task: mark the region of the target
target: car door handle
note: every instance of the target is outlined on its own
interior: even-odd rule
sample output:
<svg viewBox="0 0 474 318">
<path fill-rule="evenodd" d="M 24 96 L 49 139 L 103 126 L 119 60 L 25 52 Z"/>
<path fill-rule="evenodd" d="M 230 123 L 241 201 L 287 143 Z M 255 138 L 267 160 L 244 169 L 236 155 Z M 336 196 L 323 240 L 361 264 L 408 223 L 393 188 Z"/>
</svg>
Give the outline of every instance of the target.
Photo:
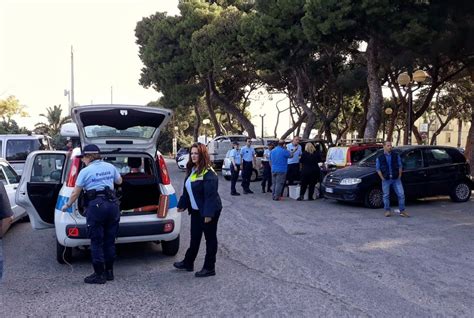
<svg viewBox="0 0 474 318">
<path fill-rule="evenodd" d="M 15 190 L 17 190 L 18 187 L 17 186 L 12 188 Z"/>
<path fill-rule="evenodd" d="M 21 195 L 26 195 L 26 192 L 20 192 Z"/>
</svg>

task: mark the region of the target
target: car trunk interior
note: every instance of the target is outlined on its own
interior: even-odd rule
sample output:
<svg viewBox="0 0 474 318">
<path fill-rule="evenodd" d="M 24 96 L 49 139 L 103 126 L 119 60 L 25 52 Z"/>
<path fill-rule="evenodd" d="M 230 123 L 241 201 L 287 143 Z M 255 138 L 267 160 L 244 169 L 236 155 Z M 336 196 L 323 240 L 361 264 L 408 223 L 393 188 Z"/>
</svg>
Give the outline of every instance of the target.
<svg viewBox="0 0 474 318">
<path fill-rule="evenodd" d="M 121 216 L 152 214 L 156 214 L 158 209 L 160 196 L 159 175 L 158 168 L 155 163 L 149 155 L 139 155 L 126 153 L 112 156 L 104 156 L 104 161 L 111 163 L 117 168 L 121 175 L 123 181 L 121 185 L 116 188 L 116 193 L 120 203 Z M 84 216 L 84 200 L 82 192 L 79 201 L 79 211 Z"/>
</svg>

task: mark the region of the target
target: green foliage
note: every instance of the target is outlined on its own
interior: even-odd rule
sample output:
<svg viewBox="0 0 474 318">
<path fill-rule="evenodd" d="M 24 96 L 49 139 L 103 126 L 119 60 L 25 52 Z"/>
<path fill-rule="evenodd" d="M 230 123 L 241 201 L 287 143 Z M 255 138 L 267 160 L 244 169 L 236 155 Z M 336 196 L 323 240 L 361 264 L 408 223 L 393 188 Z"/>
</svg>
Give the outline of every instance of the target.
<svg viewBox="0 0 474 318">
<path fill-rule="evenodd" d="M 8 122 L 11 117 L 15 115 L 26 116 L 27 116 L 27 114 L 24 110 L 24 106 L 22 106 L 17 98 L 13 96 L 10 96 L 5 99 L 0 99 L 0 115 L 2 118 L 4 122 Z"/>
<path fill-rule="evenodd" d="M 11 119 L 7 119 L 7 120 L 2 119 L 2 121 L 0 121 L 0 134 L 31 134 L 31 131 L 27 129 L 24 127 L 19 127 L 16 121 Z"/>
<path fill-rule="evenodd" d="M 61 105 L 55 105 L 52 107 L 46 107 L 47 113 L 45 114 L 40 114 L 40 116 L 45 118 L 47 122 L 42 122 L 35 124 L 35 132 L 39 134 L 46 134 L 52 137 L 59 135 L 61 126 L 65 123 L 72 121 L 69 116 L 61 117 L 62 113 Z"/>
</svg>

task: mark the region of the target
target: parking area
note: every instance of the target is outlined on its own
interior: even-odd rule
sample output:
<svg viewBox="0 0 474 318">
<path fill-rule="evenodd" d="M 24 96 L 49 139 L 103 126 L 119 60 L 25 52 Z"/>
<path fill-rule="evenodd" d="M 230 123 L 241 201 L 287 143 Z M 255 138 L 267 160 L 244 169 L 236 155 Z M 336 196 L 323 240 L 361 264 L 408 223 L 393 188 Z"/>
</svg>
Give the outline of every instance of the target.
<svg viewBox="0 0 474 318">
<path fill-rule="evenodd" d="M 11 316 L 24 315 L 75 315 L 192 316 L 248 315 L 273 316 L 382 316 L 387 317 L 410 316 L 474 316 L 474 198 L 465 203 L 453 203 L 447 198 L 434 198 L 407 203 L 411 218 L 392 217 L 384 218 L 382 209 L 374 210 L 355 205 L 341 204 L 330 200 L 298 201 L 287 199 L 276 202 L 271 200 L 271 194 L 256 194 L 237 197 L 230 196 L 230 182 L 220 177 L 220 192 L 224 206 L 218 230 L 219 246 L 215 277 L 197 280 L 192 273 L 174 271 L 171 263 L 183 257 L 189 241 L 189 218 L 184 214 L 180 251 L 176 257 L 166 257 L 160 253 L 161 247 L 153 243 L 124 245 L 119 247 L 115 281 L 101 286 L 84 285 L 81 280 L 92 271 L 86 251 L 79 254 L 72 266 L 57 264 L 55 258 L 55 239 L 53 230 L 33 231 L 29 223 L 15 224 L 4 239 L 5 274 L 1 287 L 0 308 Z M 178 170 L 174 161 L 167 161 L 176 191 L 181 192 L 184 173 Z M 203 243 L 194 269 L 200 270 L 204 257 Z M 252 190 L 260 189 L 259 183 L 251 183 Z"/>
</svg>

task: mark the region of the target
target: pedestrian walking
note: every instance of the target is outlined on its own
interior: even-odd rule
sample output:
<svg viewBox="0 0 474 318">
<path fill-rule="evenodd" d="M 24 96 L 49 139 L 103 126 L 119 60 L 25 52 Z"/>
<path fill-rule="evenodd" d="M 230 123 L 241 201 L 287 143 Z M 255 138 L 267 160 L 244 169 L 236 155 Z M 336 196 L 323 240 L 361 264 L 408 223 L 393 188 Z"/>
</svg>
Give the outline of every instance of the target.
<svg viewBox="0 0 474 318">
<path fill-rule="evenodd" d="M 8 195 L 4 186 L 3 182 L 0 181 L 0 283 L 3 276 L 3 242 L 2 238 L 8 229 L 11 224 L 13 220 L 13 212 L 11 208 L 9 200 Z"/>
<path fill-rule="evenodd" d="M 236 185 L 239 175 L 240 171 L 240 167 L 242 163 L 242 159 L 239 147 L 239 143 L 235 140 L 233 143 L 233 149 L 230 151 L 229 158 L 231 162 L 230 164 L 231 178 L 231 195 L 235 196 L 239 196 L 241 194 L 236 191 Z"/>
<path fill-rule="evenodd" d="M 262 193 L 269 192 L 271 192 L 272 184 L 272 179 L 270 161 L 270 154 L 274 147 L 274 143 L 269 143 L 268 148 L 264 150 L 264 153 L 261 162 L 262 162 L 263 170 L 263 176 L 261 184 L 262 188 Z"/>
<path fill-rule="evenodd" d="M 257 166 L 256 165 L 255 158 L 255 149 L 251 146 L 252 142 L 252 138 L 247 138 L 245 146 L 241 148 L 242 164 L 242 183 L 241 183 L 243 190 L 244 194 L 251 194 L 254 192 L 250 188 L 250 182 L 251 176 L 253 172 L 253 167 Z"/>
<path fill-rule="evenodd" d="M 296 180 L 300 180 L 300 158 L 302 154 L 302 148 L 300 144 L 299 146 L 300 140 L 300 136 L 295 136 L 290 144 L 286 145 L 288 150 L 293 153 L 292 157 L 288 159 L 287 182 L 288 185 L 294 185 Z"/>
<path fill-rule="evenodd" d="M 120 213 L 119 204 L 114 191 L 114 183 L 118 185 L 122 184 L 122 178 L 115 166 L 102 160 L 99 147 L 93 144 L 85 146 L 80 156 L 86 167 L 79 172 L 73 192 L 67 203 L 62 208 L 63 213 L 69 209 L 79 196 L 84 190 L 87 230 L 91 243 L 91 247 L 92 264 L 95 272 L 85 278 L 84 282 L 90 284 L 103 284 L 114 279 L 113 268 L 115 257 L 115 240 L 119 229 Z"/>
<path fill-rule="evenodd" d="M 271 151 L 270 156 L 270 160 L 272 175 L 272 186 L 273 184 L 272 192 L 272 196 L 273 200 L 280 200 L 282 195 L 283 190 L 286 178 L 286 174 L 288 169 L 288 159 L 294 154 L 285 148 L 285 140 L 279 140 L 277 147 Z"/>
<path fill-rule="evenodd" d="M 187 165 L 187 174 L 185 183 L 183 189 L 183 193 L 178 202 L 178 212 L 182 212 L 187 209 L 191 217 L 191 234 L 190 245 L 186 252 L 185 257 L 182 261 L 173 263 L 175 268 L 188 271 L 194 271 L 194 262 L 197 256 L 203 232 L 206 242 L 206 250 L 205 261 L 202 269 L 194 274 L 197 277 L 215 276 L 215 264 L 218 245 L 217 236 L 217 227 L 219 218 L 222 208 L 222 204 L 218 192 L 218 178 L 216 173 L 211 167 L 211 161 L 205 145 L 198 143 L 191 146 L 190 159 Z"/>
<path fill-rule="evenodd" d="M 320 170 L 319 163 L 322 162 L 321 154 L 318 152 L 312 143 L 308 142 L 305 146 L 305 150 L 302 155 L 300 160 L 301 168 L 301 182 L 300 195 L 297 200 L 302 201 L 304 197 L 307 187 L 308 189 L 308 200 L 314 200 L 313 196 L 314 194 L 315 187 L 320 178 Z"/>
<path fill-rule="evenodd" d="M 392 143 L 389 141 L 384 141 L 384 152 L 376 158 L 376 170 L 382 181 L 383 200 L 384 204 L 385 216 L 389 217 L 392 215 L 390 207 L 390 188 L 393 187 L 398 199 L 399 210 L 402 217 L 409 217 L 409 214 L 405 210 L 405 198 L 403 186 L 401 181 L 402 173 L 402 163 L 399 154 L 392 152 Z"/>
</svg>

